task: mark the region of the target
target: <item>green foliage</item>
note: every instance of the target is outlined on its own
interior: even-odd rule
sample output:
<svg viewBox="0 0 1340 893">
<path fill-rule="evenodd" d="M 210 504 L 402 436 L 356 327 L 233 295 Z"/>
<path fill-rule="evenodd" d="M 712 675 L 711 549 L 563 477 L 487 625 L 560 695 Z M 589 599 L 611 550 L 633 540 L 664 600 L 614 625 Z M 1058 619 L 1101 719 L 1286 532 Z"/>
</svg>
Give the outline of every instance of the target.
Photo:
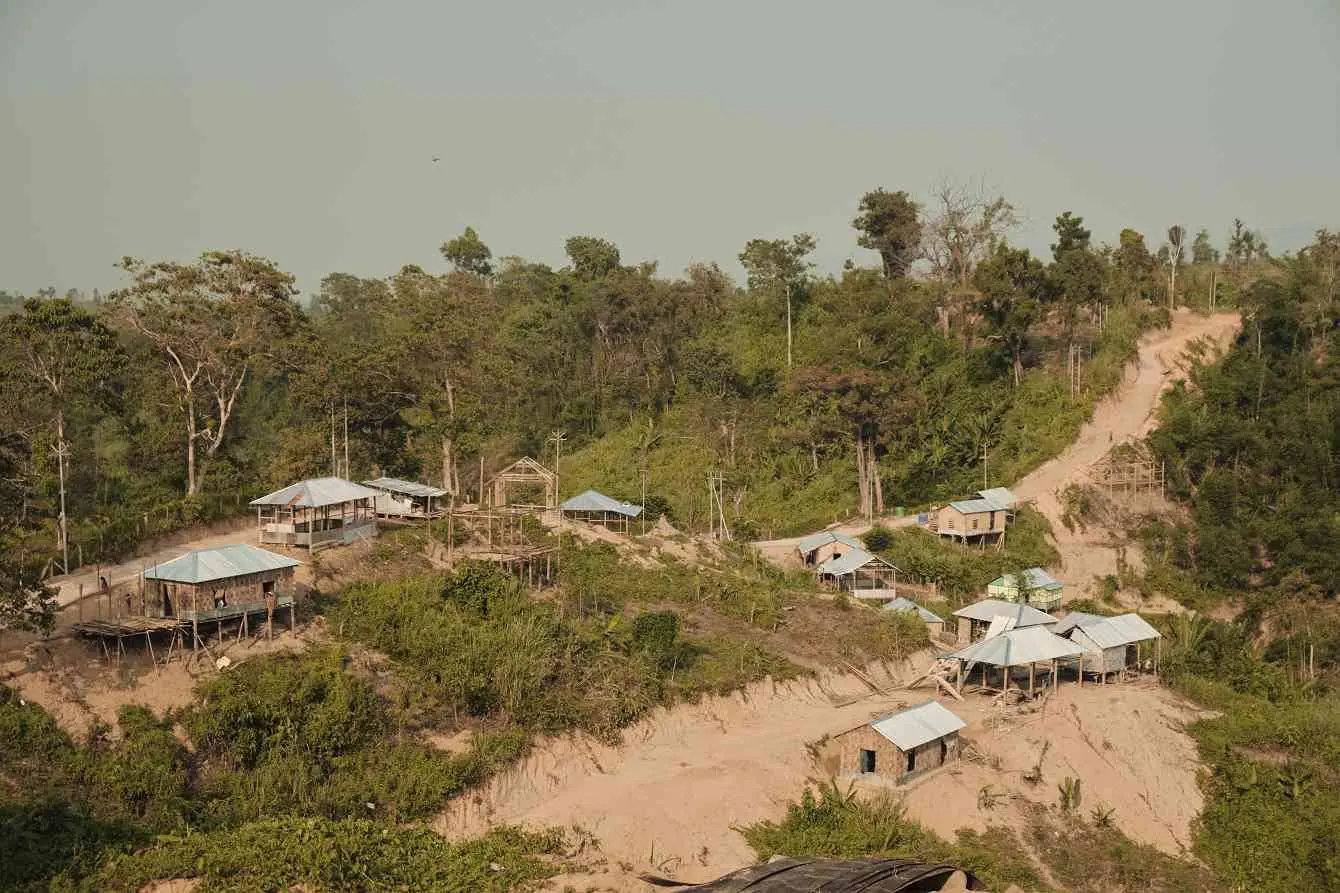
<svg viewBox="0 0 1340 893">
<path fill-rule="evenodd" d="M 429 893 L 491 893 L 532 889 L 559 870 L 553 858 L 563 853 L 564 838 L 558 833 L 536 833 L 501 827 L 478 839 L 452 844 L 428 829 L 401 828 L 360 820 L 335 821 L 311 818 L 274 818 L 213 832 L 163 836 L 147 849 L 135 854 L 110 858 L 93 874 L 85 879 L 57 881 L 54 890 L 134 893 L 152 880 L 182 877 L 201 878 L 200 893 L 248 893 L 260 890 L 289 890 L 298 885 L 327 893 L 374 893 L 413 890 Z"/>
<path fill-rule="evenodd" d="M 1069 814 L 1077 812 L 1080 808 L 1082 795 L 1081 786 L 1081 779 L 1068 776 L 1058 785 L 1059 805 L 1062 812 Z"/>
</svg>

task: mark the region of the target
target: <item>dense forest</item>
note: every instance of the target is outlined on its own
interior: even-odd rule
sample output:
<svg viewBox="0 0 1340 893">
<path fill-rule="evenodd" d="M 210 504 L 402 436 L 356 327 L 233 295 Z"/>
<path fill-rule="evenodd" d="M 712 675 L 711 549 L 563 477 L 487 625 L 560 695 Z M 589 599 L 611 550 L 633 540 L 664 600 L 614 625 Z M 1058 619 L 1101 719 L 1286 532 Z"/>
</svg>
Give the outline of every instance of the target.
<svg viewBox="0 0 1340 893">
<path fill-rule="evenodd" d="M 724 475 L 731 524 L 739 536 L 792 533 L 852 512 L 873 514 L 967 491 L 985 477 L 1003 484 L 1058 451 L 1079 427 L 1097 396 L 1115 384 L 1141 330 L 1164 322 L 1170 305 L 1232 306 L 1247 284 L 1272 267 L 1264 239 L 1236 220 L 1221 254 L 1207 232 L 1172 226 L 1155 249 L 1133 229 L 1099 245 L 1075 214 L 1058 216 L 1049 258 L 1010 245 L 1017 214 L 1005 199 L 949 187 L 922 204 L 903 193 L 877 190 L 862 197 L 854 226 L 858 244 L 879 254 L 879 266 L 816 276 L 809 261 L 813 237 L 749 241 L 738 255 L 748 277 L 741 287 L 711 263 L 666 278 L 651 261 L 629 264 L 608 239 L 575 235 L 564 244 L 570 264 L 560 269 L 494 253 L 471 228 L 441 246 L 448 273 L 407 266 L 381 279 L 333 272 L 306 301 L 278 263 L 237 251 L 208 252 L 195 262 L 121 260 L 122 287 L 103 295 L 0 295 L 0 526 L 10 604 L 63 554 L 62 529 L 72 562 L 116 559 L 153 534 L 237 513 L 255 496 L 306 476 L 390 474 L 445 485 L 462 501 L 473 499 L 484 476 L 522 453 L 553 460 L 561 432 L 564 495 L 592 486 L 647 504 L 689 531 L 707 525 L 706 471 Z"/>
</svg>

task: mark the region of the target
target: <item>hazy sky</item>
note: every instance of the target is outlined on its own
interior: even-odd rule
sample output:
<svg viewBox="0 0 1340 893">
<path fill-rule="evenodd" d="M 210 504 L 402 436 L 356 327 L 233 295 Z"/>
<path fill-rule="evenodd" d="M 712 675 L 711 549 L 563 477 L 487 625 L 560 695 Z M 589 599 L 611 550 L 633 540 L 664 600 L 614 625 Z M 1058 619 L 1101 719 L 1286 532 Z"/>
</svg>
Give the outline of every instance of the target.
<svg viewBox="0 0 1340 893">
<path fill-rule="evenodd" d="M 1235 215 L 1264 231 L 1275 250 L 1300 247 L 1317 226 L 1340 226 L 1340 5 L 1334 0 L 1124 0 L 757 2 L 406 2 L 130 0 L 0 0 L 0 289 L 109 287 L 121 282 L 112 265 L 121 256 L 186 259 L 212 248 L 241 248 L 274 258 L 310 289 L 329 271 L 383 276 L 410 262 L 442 270 L 438 245 L 470 223 L 498 255 L 516 254 L 560 265 L 564 238 L 581 232 L 613 238 L 627 262 L 655 258 L 668 274 L 695 260 L 716 260 L 732 272 L 745 240 L 809 231 L 819 236 L 819 267 L 836 271 L 849 256 L 873 264 L 848 225 L 860 195 L 877 185 L 923 195 L 941 178 L 984 179 L 1016 203 L 1027 221 L 1015 240 L 1045 252 L 1055 214 L 1073 209 L 1103 242 L 1133 225 L 1156 247 L 1170 223 L 1208 227 L 1220 243 Z"/>
</svg>

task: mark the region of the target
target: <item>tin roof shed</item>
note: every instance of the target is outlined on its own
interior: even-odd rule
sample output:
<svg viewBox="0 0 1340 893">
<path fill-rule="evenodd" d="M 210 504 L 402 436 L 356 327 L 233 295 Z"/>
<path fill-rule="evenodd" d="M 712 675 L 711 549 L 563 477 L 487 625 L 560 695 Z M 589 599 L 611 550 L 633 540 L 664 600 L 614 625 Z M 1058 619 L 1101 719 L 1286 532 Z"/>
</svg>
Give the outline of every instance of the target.
<svg viewBox="0 0 1340 893">
<path fill-rule="evenodd" d="M 917 706 L 873 720 L 870 724 L 872 728 L 903 751 L 910 751 L 922 745 L 958 731 L 966 727 L 965 722 L 936 701 L 931 700 Z"/>
<path fill-rule="evenodd" d="M 999 616 L 1013 619 L 1015 628 L 1021 628 L 1051 624 L 1056 622 L 1056 617 L 1025 604 L 995 599 L 985 599 L 953 612 L 954 616 L 989 623 Z"/>
<path fill-rule="evenodd" d="M 592 489 L 586 491 L 563 502 L 559 507 L 562 511 L 583 512 L 606 512 L 621 515 L 630 518 L 637 518 L 642 512 L 644 507 L 625 502 L 621 502 Z"/>
<path fill-rule="evenodd" d="M 254 500 L 249 505 L 258 506 L 281 506 L 287 508 L 316 508 L 376 498 L 378 491 L 338 477 L 326 477 L 301 481 Z"/>
</svg>

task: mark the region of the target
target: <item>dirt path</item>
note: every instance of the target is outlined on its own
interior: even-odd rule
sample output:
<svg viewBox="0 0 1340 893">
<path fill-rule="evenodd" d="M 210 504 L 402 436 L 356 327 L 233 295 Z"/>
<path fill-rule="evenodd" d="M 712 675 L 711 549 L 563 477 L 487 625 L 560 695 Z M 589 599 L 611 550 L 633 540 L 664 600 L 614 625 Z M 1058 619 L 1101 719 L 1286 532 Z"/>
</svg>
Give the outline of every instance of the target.
<svg viewBox="0 0 1340 893">
<path fill-rule="evenodd" d="M 755 685 L 744 693 L 658 712 L 629 731 L 623 747 L 610 747 L 579 738 L 556 739 L 540 746 L 532 756 L 438 818 L 437 829 L 450 836 L 474 834 L 494 824 L 515 823 L 532 826 L 578 826 L 596 837 L 607 864 L 590 880 L 600 889 L 644 891 L 635 875 L 648 871 L 701 882 L 753 862 L 755 855 L 736 828 L 763 819 L 776 819 L 809 779 L 823 780 L 806 746 L 892 709 L 926 700 L 926 691 L 896 692 L 896 697 L 872 697 L 844 707 L 833 707 L 833 693 L 851 697 L 863 690 L 854 676 L 838 676 L 819 682 Z M 1190 823 L 1200 808 L 1194 745 L 1179 727 L 1190 715 L 1164 691 L 1152 685 L 1129 684 L 1120 686 L 1064 687 L 1041 712 L 1025 714 L 990 706 L 988 699 L 974 696 L 949 706 L 970 723 L 967 733 L 984 757 L 952 766 L 896 790 L 906 795 L 910 815 L 943 833 L 1020 820 L 1019 800 L 1054 803 L 1056 785 L 1066 774 L 1084 778 L 1086 802 L 1112 807 L 1118 826 L 1135 839 L 1174 853 L 1188 840 Z M 1051 740 L 1042 782 L 1032 787 L 1021 780 L 1043 739 Z M 989 812 L 978 807 L 978 791 L 988 783 L 1005 796 Z"/>
<path fill-rule="evenodd" d="M 107 578 L 109 585 L 134 580 L 144 567 L 174 559 L 195 549 L 210 548 L 236 543 L 255 542 L 254 522 L 247 519 L 202 531 L 198 528 L 148 545 L 141 551 L 141 555 L 125 563 L 100 568 L 101 575 Z M 48 582 L 58 590 L 57 603 L 61 608 L 77 602 L 81 585 L 86 596 L 98 591 L 98 567 L 87 565 L 73 574 L 50 578 Z"/>
</svg>

